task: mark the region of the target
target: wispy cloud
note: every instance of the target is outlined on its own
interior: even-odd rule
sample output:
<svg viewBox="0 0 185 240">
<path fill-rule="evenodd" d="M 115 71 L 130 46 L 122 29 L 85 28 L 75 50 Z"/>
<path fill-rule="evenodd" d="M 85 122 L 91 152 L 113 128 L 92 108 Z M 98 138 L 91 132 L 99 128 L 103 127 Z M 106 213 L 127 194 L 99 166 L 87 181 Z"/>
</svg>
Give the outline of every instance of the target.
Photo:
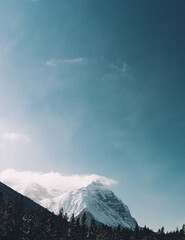
<svg viewBox="0 0 185 240">
<path fill-rule="evenodd" d="M 30 142 L 30 140 L 28 136 L 22 133 L 13 132 L 10 132 L 2 134 L 2 138 L 3 140 L 12 141 L 23 140 L 29 142 Z"/>
<path fill-rule="evenodd" d="M 54 67 L 59 65 L 63 63 L 71 64 L 82 63 L 85 59 L 82 57 L 78 57 L 80 58 L 65 59 L 51 59 L 47 61 L 46 60 L 46 65 L 49 67 Z"/>
<path fill-rule="evenodd" d="M 80 63 L 84 61 L 84 58 L 80 57 L 80 58 L 66 59 L 63 60 L 63 62 L 71 64 L 76 63 Z"/>
<path fill-rule="evenodd" d="M 77 174 L 73 175 L 65 175 L 58 172 L 47 172 L 47 173 L 28 171 L 17 171 L 13 169 L 9 169 L 0 173 L 0 181 L 15 189 L 16 190 L 21 192 L 21 190 L 25 189 L 25 187 L 30 185 L 36 183 L 47 189 L 49 191 L 52 189 L 58 190 L 60 194 L 71 190 L 80 188 L 86 186 L 92 182 L 93 181 L 98 181 L 105 185 L 109 186 L 117 183 L 115 180 L 102 176 L 94 174 L 87 174 L 81 175 Z"/>
<path fill-rule="evenodd" d="M 123 63 L 121 70 L 121 71 L 125 73 L 126 71 L 127 73 L 128 68 L 128 64 L 127 63 Z"/>
<path fill-rule="evenodd" d="M 57 65 L 62 63 L 62 60 L 58 59 L 51 59 L 47 61 L 46 60 L 46 64 L 48 67 L 52 67 L 57 66 Z"/>
<path fill-rule="evenodd" d="M 130 78 L 131 76 L 128 70 L 129 70 L 129 65 L 125 62 L 120 65 L 112 64 L 109 65 L 109 69 L 107 73 L 105 74 L 104 75 L 102 80 L 105 81 L 108 79 L 116 79 L 121 77 L 122 79 L 122 77 L 126 78 L 124 77 Z"/>
<path fill-rule="evenodd" d="M 117 72 L 122 73 L 126 73 L 128 70 L 128 64 L 126 63 L 124 63 L 120 66 L 119 66 L 112 64 L 111 63 L 110 68 L 115 69 Z"/>
</svg>

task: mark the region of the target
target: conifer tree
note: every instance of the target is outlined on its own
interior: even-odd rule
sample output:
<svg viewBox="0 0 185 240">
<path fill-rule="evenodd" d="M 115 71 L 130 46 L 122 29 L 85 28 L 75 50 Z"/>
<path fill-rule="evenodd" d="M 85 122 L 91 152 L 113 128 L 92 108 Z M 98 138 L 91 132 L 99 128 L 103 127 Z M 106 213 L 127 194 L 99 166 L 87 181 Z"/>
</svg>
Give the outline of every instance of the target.
<svg viewBox="0 0 185 240">
<path fill-rule="evenodd" d="M 87 225 L 86 224 L 87 220 L 87 216 L 85 212 L 84 212 L 81 219 L 81 235 L 82 239 L 86 239 L 85 238 L 87 234 Z"/>
</svg>

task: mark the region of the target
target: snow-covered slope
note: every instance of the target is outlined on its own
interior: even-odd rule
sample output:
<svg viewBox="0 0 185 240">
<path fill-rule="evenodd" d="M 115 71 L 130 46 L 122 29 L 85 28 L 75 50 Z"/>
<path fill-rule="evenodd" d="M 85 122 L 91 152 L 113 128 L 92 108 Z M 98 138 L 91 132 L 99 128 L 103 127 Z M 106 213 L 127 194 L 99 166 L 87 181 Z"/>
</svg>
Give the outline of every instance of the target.
<svg viewBox="0 0 185 240">
<path fill-rule="evenodd" d="M 84 211 L 86 212 L 88 216 L 92 216 L 96 221 L 107 225 L 115 227 L 119 225 L 119 224 L 123 227 L 134 229 L 136 225 L 136 220 L 132 217 L 128 208 L 120 199 L 116 197 L 112 191 L 106 188 L 101 183 L 93 182 L 86 187 L 75 190 L 69 192 L 63 193 L 58 189 L 54 189 L 46 188 L 36 183 L 31 184 L 27 185 L 22 185 L 12 186 L 15 190 L 26 196 L 30 198 L 42 206 L 53 212 L 58 213 L 61 208 L 63 208 L 64 212 L 68 214 L 69 218 L 74 213 L 75 217 L 81 216 Z"/>
<path fill-rule="evenodd" d="M 115 227 L 120 224 L 122 227 L 134 229 L 136 225 L 136 220 L 132 217 L 128 208 L 122 201 L 115 196 L 113 192 L 106 188 L 100 183 L 93 182 L 86 187 L 76 190 L 71 191 L 54 198 L 48 198 L 41 201 L 40 202 L 41 205 L 56 213 L 58 213 L 61 207 L 67 213 L 69 217 L 74 213 L 75 217 L 79 215 L 84 210 L 88 212 L 93 216 L 95 220 L 104 224 Z"/>
<path fill-rule="evenodd" d="M 26 196 L 28 196 L 33 200 L 39 203 L 42 199 L 49 198 L 51 198 L 52 197 L 47 190 L 48 189 L 46 189 L 40 185 L 35 183 L 34 183 L 32 184 L 31 184 L 21 190 L 21 193 Z"/>
<path fill-rule="evenodd" d="M 4 193 L 3 194 L 3 198 L 6 203 L 8 203 L 9 200 L 10 202 L 10 200 L 14 202 L 17 197 L 19 197 L 17 198 L 23 197 L 24 204 L 24 208 L 26 211 L 35 210 L 39 210 L 43 211 L 47 209 L 45 209 L 41 206 L 32 200 L 27 197 L 24 196 L 14 190 L 1 182 L 0 183 L 0 192 Z"/>
<path fill-rule="evenodd" d="M 41 185 L 36 183 L 32 183 L 32 184 L 13 186 L 11 187 L 13 188 L 17 191 L 26 196 L 30 198 L 36 202 L 40 204 L 40 203 L 43 199 L 47 199 L 49 198 L 51 199 L 62 194 L 61 193 L 59 190 L 55 189 L 46 188 L 42 186 Z"/>
</svg>

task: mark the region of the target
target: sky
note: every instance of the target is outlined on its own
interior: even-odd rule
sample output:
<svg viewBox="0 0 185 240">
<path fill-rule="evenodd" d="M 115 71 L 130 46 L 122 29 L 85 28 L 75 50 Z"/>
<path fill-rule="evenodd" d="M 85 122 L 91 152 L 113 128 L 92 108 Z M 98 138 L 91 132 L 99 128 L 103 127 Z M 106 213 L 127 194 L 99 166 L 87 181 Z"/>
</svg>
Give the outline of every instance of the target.
<svg viewBox="0 0 185 240">
<path fill-rule="evenodd" d="M 185 223 L 185 176 L 184 172 L 185 166 L 185 65 L 185 2 L 181 0 L 176 1 L 172 0 L 70 0 L 1 0 L 0 9 L 0 171 L 4 173 L 8 168 L 18 172 L 25 171 L 45 173 L 57 173 L 63 176 L 90 176 L 94 175 L 110 180 L 110 187 L 128 206 L 132 214 L 141 226 L 146 225 L 155 231 L 163 226 L 168 230 L 173 230 Z"/>
</svg>

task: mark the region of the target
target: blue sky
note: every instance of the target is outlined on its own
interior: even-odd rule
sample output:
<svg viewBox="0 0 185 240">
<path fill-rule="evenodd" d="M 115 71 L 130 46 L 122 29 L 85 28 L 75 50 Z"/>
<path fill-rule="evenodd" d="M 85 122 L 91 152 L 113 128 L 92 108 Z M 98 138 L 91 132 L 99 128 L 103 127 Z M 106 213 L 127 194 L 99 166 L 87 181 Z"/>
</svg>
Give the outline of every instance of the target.
<svg viewBox="0 0 185 240">
<path fill-rule="evenodd" d="M 58 171 L 66 175 L 75 174 L 96 174 L 116 180 L 119 183 L 110 187 L 128 205 L 133 215 L 138 221 L 140 225 L 146 225 L 156 230 L 164 225 L 169 231 L 185 223 L 185 196 L 184 192 L 185 182 L 184 170 L 185 166 L 185 83 L 184 79 L 185 71 L 184 65 L 185 51 L 185 23 L 185 1 L 119 0 L 51 0 L 2 0 L 0 10 L 0 145 L 1 171 L 10 168 L 20 170 L 43 171 Z"/>
</svg>

